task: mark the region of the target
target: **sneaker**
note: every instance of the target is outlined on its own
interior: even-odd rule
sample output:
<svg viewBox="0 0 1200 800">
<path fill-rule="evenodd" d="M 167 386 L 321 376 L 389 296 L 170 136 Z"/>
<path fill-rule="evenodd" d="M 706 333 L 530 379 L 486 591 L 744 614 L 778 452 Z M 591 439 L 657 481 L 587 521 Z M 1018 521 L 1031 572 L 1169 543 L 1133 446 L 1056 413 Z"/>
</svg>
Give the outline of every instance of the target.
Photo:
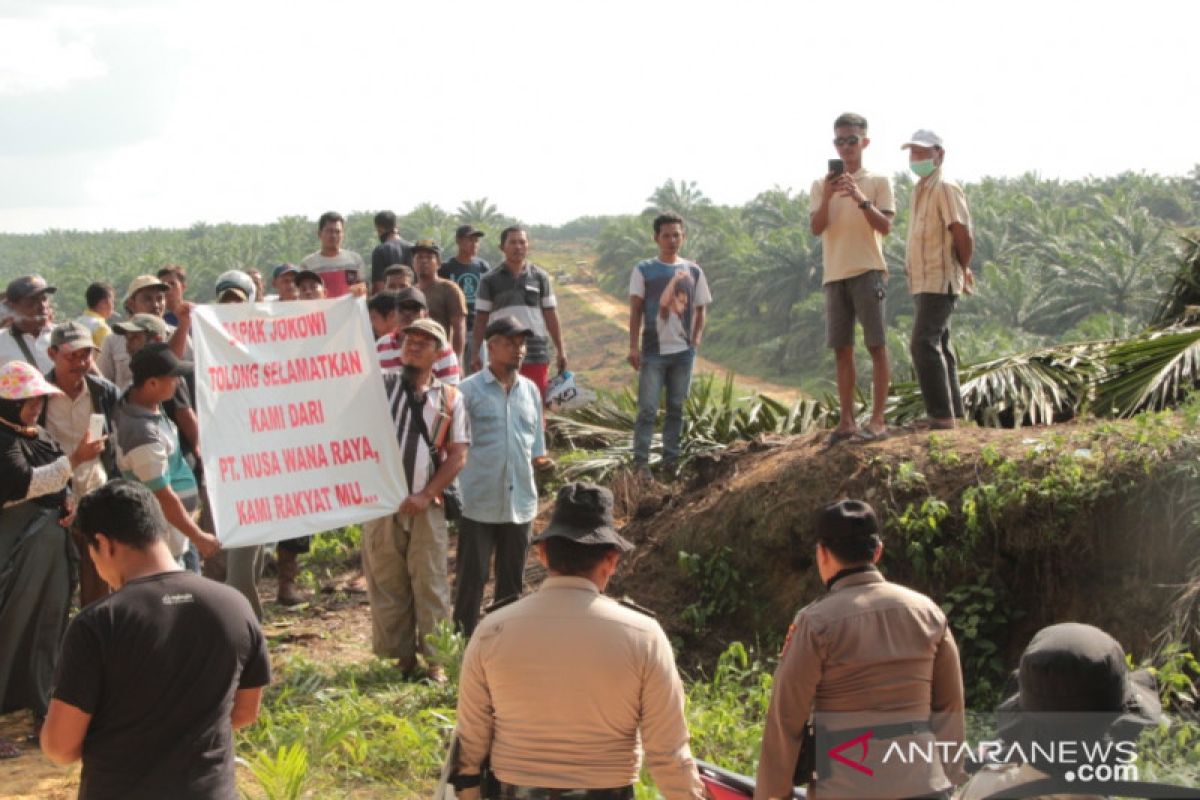
<svg viewBox="0 0 1200 800">
<path fill-rule="evenodd" d="M 636 467 L 635 472 L 635 477 L 638 483 L 644 486 L 654 484 L 654 477 L 648 465 L 643 464 Z"/>
<path fill-rule="evenodd" d="M 438 664 L 432 664 L 427 667 L 426 672 L 427 679 L 433 683 L 439 685 L 443 685 L 448 682 L 448 678 L 443 667 Z"/>
</svg>

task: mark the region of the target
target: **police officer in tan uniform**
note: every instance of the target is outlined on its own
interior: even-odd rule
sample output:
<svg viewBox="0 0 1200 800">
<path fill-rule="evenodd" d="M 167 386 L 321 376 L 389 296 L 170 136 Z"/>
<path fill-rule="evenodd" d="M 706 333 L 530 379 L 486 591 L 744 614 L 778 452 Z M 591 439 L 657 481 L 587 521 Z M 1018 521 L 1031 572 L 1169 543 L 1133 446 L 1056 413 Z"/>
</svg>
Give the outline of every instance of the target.
<svg viewBox="0 0 1200 800">
<path fill-rule="evenodd" d="M 800 611 L 791 625 L 774 679 L 773 693 L 765 725 L 755 793 L 756 800 L 790 797 L 794 782 L 809 783 L 810 797 L 871 798 L 948 797 L 952 782 L 962 782 L 961 764 L 905 761 L 888 754 L 893 741 L 940 753 L 936 744 L 963 742 L 963 681 L 957 648 L 944 614 L 932 599 L 886 580 L 876 567 L 883 549 L 876 512 L 863 501 L 843 500 L 823 508 L 816 520 L 816 562 L 829 593 Z M 817 777 L 795 775 L 802 744 L 815 749 Z M 811 716 L 816 739 L 803 737 Z"/>
<path fill-rule="evenodd" d="M 538 591 L 488 614 L 475 630 L 464 656 L 458 701 L 456 789 L 462 800 L 479 797 L 478 777 L 486 759 L 500 786 L 499 797 L 511 800 L 625 800 L 633 797 L 643 755 L 659 792 L 670 800 L 704 797 L 691 749 L 684 713 L 684 694 L 668 639 L 656 620 L 641 608 L 602 595 L 623 554 L 633 548 L 614 528 L 611 491 L 593 484 L 573 483 L 560 489 L 550 526 L 532 541 L 550 574 Z"/>
</svg>

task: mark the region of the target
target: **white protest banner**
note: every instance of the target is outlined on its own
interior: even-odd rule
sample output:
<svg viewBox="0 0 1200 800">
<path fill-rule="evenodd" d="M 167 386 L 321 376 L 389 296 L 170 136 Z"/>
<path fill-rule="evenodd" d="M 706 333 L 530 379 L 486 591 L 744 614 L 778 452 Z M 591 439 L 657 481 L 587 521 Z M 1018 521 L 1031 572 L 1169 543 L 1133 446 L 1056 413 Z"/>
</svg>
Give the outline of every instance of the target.
<svg viewBox="0 0 1200 800">
<path fill-rule="evenodd" d="M 347 296 L 333 300 L 197 306 L 192 314 L 201 448 L 217 536 L 224 546 L 236 547 L 278 541 L 381 517 L 395 511 L 407 494 L 400 457 L 365 308 L 358 298 Z"/>
</svg>

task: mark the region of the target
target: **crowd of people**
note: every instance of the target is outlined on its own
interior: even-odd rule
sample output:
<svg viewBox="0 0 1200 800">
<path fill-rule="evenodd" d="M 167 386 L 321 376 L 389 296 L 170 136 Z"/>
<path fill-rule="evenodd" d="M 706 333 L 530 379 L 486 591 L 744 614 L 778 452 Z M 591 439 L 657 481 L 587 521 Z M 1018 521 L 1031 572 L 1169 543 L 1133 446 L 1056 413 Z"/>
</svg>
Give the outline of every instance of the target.
<svg viewBox="0 0 1200 800">
<path fill-rule="evenodd" d="M 703 797 L 683 712 L 683 694 L 669 640 L 648 611 L 602 594 L 624 554 L 634 547 L 615 530 L 610 491 L 584 482 L 562 488 L 548 528 L 534 539 L 538 471 L 549 468 L 543 416 L 552 363 L 565 373 L 569 360 L 550 274 L 529 260 L 529 232 L 515 225 L 499 233 L 503 261 L 494 268 L 477 256 L 483 231 L 461 225 L 452 259 L 432 239 L 403 240 L 393 212 L 378 213 L 370 273 L 362 256 L 342 248 L 345 219 L 330 211 L 318 220 L 319 251 L 264 275 L 253 269 L 228 271 L 195 299 L 218 303 L 279 303 L 356 295 L 364 298 L 408 495 L 392 513 L 363 524 L 361 567 L 371 610 L 373 651 L 410 679 L 446 680 L 441 666 L 427 658 L 425 637 L 449 620 L 469 638 L 463 666 L 451 781 L 462 797 L 631 799 L 643 754 L 659 789 L 669 798 Z M 8 283 L 0 352 L 0 711 L 31 710 L 45 753 L 56 762 L 84 761 L 81 797 L 233 797 L 232 729 L 252 723 L 271 673 L 261 629 L 263 546 L 222 549 L 207 505 L 190 338 L 193 310 L 185 267 L 169 264 L 132 280 L 120 296 L 126 319 L 113 321 L 118 292 L 103 281 L 88 286 L 83 316 L 57 321 L 50 300 L 57 289 L 35 274 Z M 797 770 L 814 714 L 886 711 L 905 717 L 887 735 L 962 741 L 963 682 L 955 643 L 945 616 L 931 599 L 887 582 L 874 566 L 882 551 L 878 520 L 866 504 L 843 500 L 823 510 L 817 521 L 817 564 L 829 595 L 802 610 L 787 635 L 763 739 L 756 797 L 787 797 L 796 783 L 815 783 L 823 797 L 846 789 L 820 768 Z M 812 190 L 812 230 L 824 241 L 827 345 L 835 351 L 841 418 L 828 443 L 887 436 L 882 414 L 890 376 L 883 330 L 886 270 L 881 249 L 895 214 L 890 182 L 861 166 L 869 128 L 861 116 L 845 113 L 833 123 L 838 156 Z M 666 400 L 660 477 L 676 475 L 682 455 L 682 411 L 712 296 L 702 267 L 683 257 L 685 220 L 666 212 L 652 222 L 657 255 L 634 266 L 630 275 L 629 362 L 639 375 L 633 466 L 640 479 L 652 481 L 650 450 L 662 395 Z M 907 267 L 917 307 L 911 351 L 933 428 L 952 427 L 962 414 L 948 319 L 959 294 L 970 287 L 971 222 L 960 187 L 941 176 L 942 140 L 920 130 L 906 144 L 919 182 L 914 190 Z M 946 796 L 963 775 L 955 762 L 889 776 L 889 797 Z M 862 326 L 873 367 L 874 402 L 868 423 L 859 429 L 853 410 L 855 321 Z M 276 546 L 279 604 L 300 603 L 299 558 L 310 547 L 307 537 L 291 537 Z M 522 599 L 524 568 L 531 544 L 550 575 L 536 592 Z M 224 558 L 224 585 L 199 577 L 202 567 Z M 481 605 L 494 561 L 496 601 L 481 620 Z M 451 593 L 448 552 L 451 525 L 458 531 L 456 569 Z M 77 573 L 80 611 L 67 625 Z M 1123 664 L 1108 677 L 1128 688 Z M 0 757 L 20 751 L 0 742 Z"/>
</svg>

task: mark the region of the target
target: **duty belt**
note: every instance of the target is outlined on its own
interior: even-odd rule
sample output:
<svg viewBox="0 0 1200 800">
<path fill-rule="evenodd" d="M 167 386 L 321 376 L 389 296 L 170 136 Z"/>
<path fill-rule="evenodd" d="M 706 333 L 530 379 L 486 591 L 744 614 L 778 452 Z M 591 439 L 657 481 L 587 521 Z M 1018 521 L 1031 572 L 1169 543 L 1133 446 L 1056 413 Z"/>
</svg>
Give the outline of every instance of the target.
<svg viewBox="0 0 1200 800">
<path fill-rule="evenodd" d="M 603 789 L 561 789 L 521 786 L 501 782 L 500 800 L 634 800 L 634 790 L 632 786 Z"/>
</svg>

